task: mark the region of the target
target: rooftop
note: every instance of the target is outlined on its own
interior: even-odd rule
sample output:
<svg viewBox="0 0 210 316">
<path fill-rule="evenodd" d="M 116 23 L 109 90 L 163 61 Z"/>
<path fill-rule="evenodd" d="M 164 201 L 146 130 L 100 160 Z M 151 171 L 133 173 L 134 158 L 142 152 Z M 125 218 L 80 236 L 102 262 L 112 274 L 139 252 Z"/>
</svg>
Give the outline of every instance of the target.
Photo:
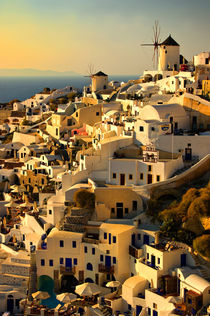
<svg viewBox="0 0 210 316">
<path fill-rule="evenodd" d="M 167 39 L 161 43 L 161 45 L 170 46 L 180 46 L 171 36 L 170 34 Z"/>
</svg>

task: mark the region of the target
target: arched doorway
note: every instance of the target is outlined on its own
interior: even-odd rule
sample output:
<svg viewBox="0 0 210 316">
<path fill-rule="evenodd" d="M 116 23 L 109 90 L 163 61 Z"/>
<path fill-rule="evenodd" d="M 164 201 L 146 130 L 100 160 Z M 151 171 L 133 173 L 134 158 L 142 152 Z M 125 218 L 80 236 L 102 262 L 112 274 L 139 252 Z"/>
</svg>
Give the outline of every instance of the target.
<svg viewBox="0 0 210 316">
<path fill-rule="evenodd" d="M 75 287 L 79 284 L 78 280 L 72 275 L 63 275 L 61 278 L 61 286 L 62 292 L 73 292 L 75 291 Z"/>
<path fill-rule="evenodd" d="M 13 295 L 8 295 L 7 300 L 7 311 L 8 311 L 12 313 L 14 309 L 14 300 Z"/>
</svg>

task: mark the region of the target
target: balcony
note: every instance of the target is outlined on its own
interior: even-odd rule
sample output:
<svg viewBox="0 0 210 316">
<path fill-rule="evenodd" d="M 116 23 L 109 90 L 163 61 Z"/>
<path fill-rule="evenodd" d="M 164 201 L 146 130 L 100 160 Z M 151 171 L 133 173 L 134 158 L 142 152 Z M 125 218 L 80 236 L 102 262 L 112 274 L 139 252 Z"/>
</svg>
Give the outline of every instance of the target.
<svg viewBox="0 0 210 316">
<path fill-rule="evenodd" d="M 71 274 L 69 275 L 75 274 L 76 270 L 76 268 L 74 267 L 70 267 L 60 266 L 60 274 Z"/>
<path fill-rule="evenodd" d="M 139 249 L 135 247 L 130 245 L 129 248 L 129 255 L 130 255 L 135 258 L 138 259 L 143 255 L 143 249 L 139 248 L 141 249 Z"/>
<path fill-rule="evenodd" d="M 82 242 L 94 244 L 99 244 L 99 234 L 91 234 L 87 233 L 82 239 Z"/>
<path fill-rule="evenodd" d="M 106 273 L 113 274 L 114 272 L 114 266 L 106 266 L 102 264 L 99 264 L 98 267 L 98 271 L 102 273 Z"/>
</svg>

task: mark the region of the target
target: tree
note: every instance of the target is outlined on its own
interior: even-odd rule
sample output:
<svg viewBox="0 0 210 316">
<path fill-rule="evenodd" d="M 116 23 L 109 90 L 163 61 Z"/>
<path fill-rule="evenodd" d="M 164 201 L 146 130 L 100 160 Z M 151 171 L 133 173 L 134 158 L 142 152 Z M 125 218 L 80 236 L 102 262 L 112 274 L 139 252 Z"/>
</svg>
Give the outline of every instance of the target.
<svg viewBox="0 0 210 316">
<path fill-rule="evenodd" d="M 79 190 L 75 192 L 74 196 L 74 200 L 76 203 L 77 207 L 93 209 L 95 208 L 95 194 L 85 189 L 79 189 Z"/>
</svg>

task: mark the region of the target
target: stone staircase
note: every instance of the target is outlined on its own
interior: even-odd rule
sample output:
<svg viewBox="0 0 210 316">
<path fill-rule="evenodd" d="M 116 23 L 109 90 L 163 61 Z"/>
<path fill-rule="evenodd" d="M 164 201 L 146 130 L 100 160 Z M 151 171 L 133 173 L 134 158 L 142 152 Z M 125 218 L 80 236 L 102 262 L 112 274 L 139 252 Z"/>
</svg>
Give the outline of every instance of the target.
<svg viewBox="0 0 210 316">
<path fill-rule="evenodd" d="M 110 311 L 107 307 L 103 306 L 102 308 L 101 306 L 101 310 L 104 316 L 111 316 L 112 314 L 111 309 Z"/>
<path fill-rule="evenodd" d="M 197 255 L 196 255 L 193 253 L 191 253 L 192 256 L 195 262 L 197 268 L 200 270 L 202 277 L 210 282 L 210 262 L 209 262 L 202 258 L 199 254 Z"/>
<path fill-rule="evenodd" d="M 169 178 L 175 177 L 173 176 L 179 175 L 189 169 L 199 161 L 199 160 L 197 156 L 196 156 L 194 157 L 193 157 L 191 161 L 184 161 L 184 167 L 180 169 L 179 169 Z"/>
<path fill-rule="evenodd" d="M 84 232 L 85 230 L 85 228 L 84 227 L 91 218 L 92 216 L 92 210 L 86 209 L 73 208 L 70 210 L 70 214 L 66 214 L 63 221 L 61 225 L 61 230 L 71 231 L 78 232 Z"/>
</svg>

